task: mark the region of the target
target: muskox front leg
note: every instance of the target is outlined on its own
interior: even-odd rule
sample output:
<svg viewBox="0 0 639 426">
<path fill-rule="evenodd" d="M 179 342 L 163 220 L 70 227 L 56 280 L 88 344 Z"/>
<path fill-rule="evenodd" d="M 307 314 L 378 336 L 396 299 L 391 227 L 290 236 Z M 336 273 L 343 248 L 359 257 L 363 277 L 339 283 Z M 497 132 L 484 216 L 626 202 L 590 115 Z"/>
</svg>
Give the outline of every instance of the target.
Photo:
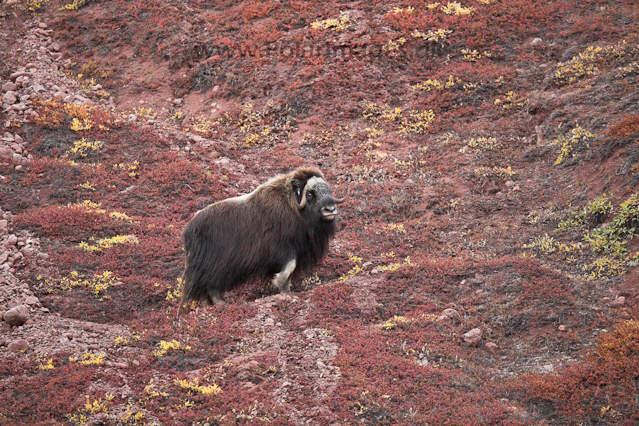
<svg viewBox="0 0 639 426">
<path fill-rule="evenodd" d="M 287 263 L 282 271 L 276 274 L 275 275 L 272 281 L 273 285 L 277 287 L 281 293 L 290 293 L 290 286 L 291 276 L 296 267 L 296 261 L 297 260 L 293 259 Z"/>
</svg>

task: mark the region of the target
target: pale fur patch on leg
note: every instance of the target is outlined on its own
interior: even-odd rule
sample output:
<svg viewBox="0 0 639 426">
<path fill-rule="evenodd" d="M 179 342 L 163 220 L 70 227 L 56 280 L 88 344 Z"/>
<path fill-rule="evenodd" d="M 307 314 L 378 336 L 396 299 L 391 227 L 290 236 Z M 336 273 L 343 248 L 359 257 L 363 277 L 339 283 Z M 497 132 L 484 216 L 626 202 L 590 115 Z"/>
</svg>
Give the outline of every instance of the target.
<svg viewBox="0 0 639 426">
<path fill-rule="evenodd" d="M 272 281 L 273 285 L 278 288 L 281 293 L 290 293 L 290 277 L 296 267 L 296 261 L 297 260 L 293 259 L 287 263 L 282 271 L 276 274 L 275 275 Z"/>
</svg>

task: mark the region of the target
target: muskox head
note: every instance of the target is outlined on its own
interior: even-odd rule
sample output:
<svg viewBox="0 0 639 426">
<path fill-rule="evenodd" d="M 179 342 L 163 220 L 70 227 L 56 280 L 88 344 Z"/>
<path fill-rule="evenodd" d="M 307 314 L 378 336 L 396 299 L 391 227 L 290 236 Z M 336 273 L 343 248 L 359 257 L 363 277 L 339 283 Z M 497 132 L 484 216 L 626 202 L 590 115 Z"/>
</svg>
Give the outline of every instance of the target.
<svg viewBox="0 0 639 426">
<path fill-rule="evenodd" d="M 348 195 L 340 199 L 335 199 L 332 194 L 331 189 L 327 182 L 322 177 L 314 176 L 307 180 L 304 186 L 300 180 L 294 179 L 291 181 L 297 202 L 297 208 L 311 221 L 319 221 L 332 222 L 335 218 L 337 214 L 337 204 L 343 203 L 347 199 Z"/>
</svg>

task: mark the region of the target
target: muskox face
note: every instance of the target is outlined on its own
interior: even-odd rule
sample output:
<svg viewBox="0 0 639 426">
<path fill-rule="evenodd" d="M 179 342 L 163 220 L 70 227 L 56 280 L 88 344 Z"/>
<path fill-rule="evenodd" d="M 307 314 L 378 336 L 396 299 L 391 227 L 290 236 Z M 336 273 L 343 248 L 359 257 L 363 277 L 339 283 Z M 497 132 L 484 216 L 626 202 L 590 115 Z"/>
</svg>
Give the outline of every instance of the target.
<svg viewBox="0 0 639 426">
<path fill-rule="evenodd" d="M 315 176 L 309 179 L 303 189 L 300 188 L 301 184 L 299 181 L 293 181 L 293 185 L 299 205 L 299 210 L 304 210 L 304 214 L 312 221 L 323 221 L 330 222 L 334 220 L 337 214 L 337 204 L 344 201 L 334 199 L 329 185 L 323 178 Z"/>
</svg>

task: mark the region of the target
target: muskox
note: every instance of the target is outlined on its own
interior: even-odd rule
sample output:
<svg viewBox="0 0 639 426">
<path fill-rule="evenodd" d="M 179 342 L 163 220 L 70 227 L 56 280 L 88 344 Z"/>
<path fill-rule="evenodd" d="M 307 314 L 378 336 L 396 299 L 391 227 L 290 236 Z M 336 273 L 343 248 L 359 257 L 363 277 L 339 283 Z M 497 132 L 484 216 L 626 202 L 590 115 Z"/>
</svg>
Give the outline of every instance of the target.
<svg viewBox="0 0 639 426">
<path fill-rule="evenodd" d="M 347 198 L 335 199 L 321 171 L 315 168 L 299 168 L 289 173 L 276 176 L 258 187 L 251 193 L 213 203 L 196 213 L 183 232 L 183 242 L 186 254 L 186 265 L 183 277 L 183 299 L 215 303 L 222 301 L 221 294 L 255 276 L 273 276 L 273 285 L 281 292 L 290 292 L 290 283 L 292 274 L 311 267 L 323 258 L 336 229 L 337 204 L 344 202 Z"/>
</svg>

